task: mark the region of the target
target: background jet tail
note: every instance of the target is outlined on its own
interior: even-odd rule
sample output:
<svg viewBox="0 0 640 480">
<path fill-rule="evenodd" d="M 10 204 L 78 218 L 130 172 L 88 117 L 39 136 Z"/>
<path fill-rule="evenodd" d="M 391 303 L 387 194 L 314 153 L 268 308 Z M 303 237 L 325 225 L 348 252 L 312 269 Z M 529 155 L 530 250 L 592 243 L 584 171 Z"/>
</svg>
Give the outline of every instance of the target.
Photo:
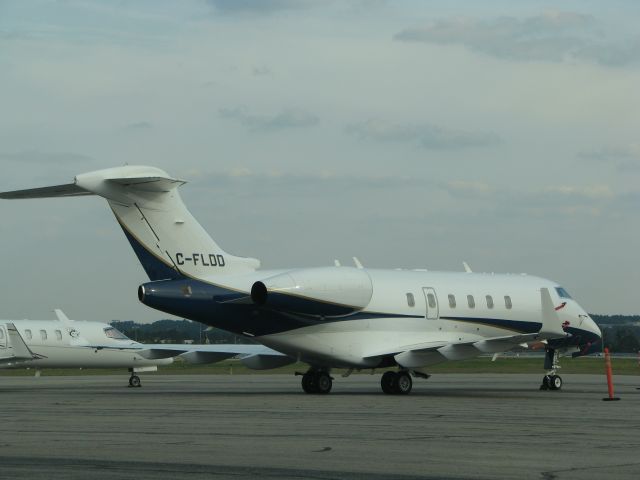
<svg viewBox="0 0 640 480">
<path fill-rule="evenodd" d="M 188 277 L 199 278 L 228 274 L 234 274 L 252 271 L 260 266 L 259 260 L 233 256 L 223 251 L 207 233 L 186 208 L 177 190 L 185 182 L 171 177 L 164 171 L 153 167 L 141 166 L 123 166 L 78 175 L 71 184 L 0 193 L 0 198 L 9 199 L 40 198 L 92 195 L 98 195 L 106 199 L 143 267 L 151 280 L 171 279 Z"/>
</svg>

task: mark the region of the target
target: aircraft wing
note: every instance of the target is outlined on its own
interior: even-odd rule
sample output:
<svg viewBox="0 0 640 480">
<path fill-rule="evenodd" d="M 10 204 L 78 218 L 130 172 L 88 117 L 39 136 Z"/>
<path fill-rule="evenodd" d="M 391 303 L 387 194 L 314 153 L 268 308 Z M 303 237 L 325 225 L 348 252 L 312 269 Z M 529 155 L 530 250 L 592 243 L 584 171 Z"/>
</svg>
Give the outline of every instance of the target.
<svg viewBox="0 0 640 480">
<path fill-rule="evenodd" d="M 399 346 L 365 355 L 366 358 L 393 356 L 397 363 L 407 368 L 418 368 L 430 363 L 435 363 L 433 359 L 448 360 L 459 360 L 469 358 L 484 353 L 498 353 L 510 350 L 518 346 L 536 340 L 541 336 L 538 332 L 531 334 L 522 334 L 462 342 L 448 342 L 443 340 Z"/>
<path fill-rule="evenodd" d="M 296 359 L 262 345 L 246 344 L 145 344 L 133 342 L 129 344 L 120 345 L 106 344 L 86 344 L 81 346 L 89 348 L 111 350 L 130 350 L 147 359 L 152 360 L 176 357 L 180 357 L 189 363 L 196 364 L 215 363 L 233 357 L 240 357 L 243 364 L 249 368 L 256 369 L 267 369 L 280 367 L 295 362 Z"/>
<path fill-rule="evenodd" d="M 7 329 L 8 339 L 13 350 L 12 356 L 0 357 L 0 365 L 5 364 L 19 363 L 20 362 L 43 358 L 43 356 L 36 354 L 29 348 L 13 323 L 6 323 Z"/>
</svg>

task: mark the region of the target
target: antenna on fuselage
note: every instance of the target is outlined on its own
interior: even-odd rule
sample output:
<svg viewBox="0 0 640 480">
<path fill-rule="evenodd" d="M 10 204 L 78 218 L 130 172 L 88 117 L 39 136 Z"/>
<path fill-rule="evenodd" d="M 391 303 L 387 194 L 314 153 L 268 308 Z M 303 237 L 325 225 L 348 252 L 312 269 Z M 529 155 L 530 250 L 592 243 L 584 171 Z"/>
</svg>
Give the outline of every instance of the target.
<svg viewBox="0 0 640 480">
<path fill-rule="evenodd" d="M 339 260 L 337 259 L 334 260 L 334 265 L 337 267 L 341 267 L 341 264 Z"/>
<path fill-rule="evenodd" d="M 360 262 L 358 258 L 354 256 L 355 257 L 352 257 L 355 264 L 358 269 L 362 269 L 364 268 L 362 263 Z"/>
<path fill-rule="evenodd" d="M 472 273 L 472 269 L 470 267 L 467 263 L 468 262 L 463 261 L 463 266 L 466 273 Z"/>
</svg>

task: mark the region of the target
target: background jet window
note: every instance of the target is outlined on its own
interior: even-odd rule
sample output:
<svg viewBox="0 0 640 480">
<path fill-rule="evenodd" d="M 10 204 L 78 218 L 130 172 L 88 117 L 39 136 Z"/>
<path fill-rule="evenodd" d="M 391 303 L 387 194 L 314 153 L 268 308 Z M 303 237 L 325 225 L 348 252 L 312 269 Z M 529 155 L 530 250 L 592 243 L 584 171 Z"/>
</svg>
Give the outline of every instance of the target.
<svg viewBox="0 0 640 480">
<path fill-rule="evenodd" d="M 128 340 L 128 336 L 127 338 L 122 332 L 113 327 L 106 327 L 108 328 L 104 328 L 104 332 L 107 337 L 109 338 L 121 340 Z"/>
<path fill-rule="evenodd" d="M 40 334 L 41 338 L 43 341 L 47 340 L 47 332 L 44 330 L 40 330 Z"/>
<path fill-rule="evenodd" d="M 493 309 L 494 307 L 494 303 L 491 295 L 487 295 L 486 298 L 487 307 L 490 309 Z"/>
<path fill-rule="evenodd" d="M 475 308 L 475 301 L 473 296 L 471 295 L 467 295 L 468 304 L 469 308 Z"/>
<path fill-rule="evenodd" d="M 436 308 L 436 301 L 435 297 L 433 293 L 428 293 L 427 296 L 429 308 L 433 308 L 432 309 Z"/>
<path fill-rule="evenodd" d="M 415 306 L 415 302 L 414 295 L 411 293 L 407 293 L 406 295 L 407 299 L 407 303 L 409 307 L 413 307 Z"/>
<path fill-rule="evenodd" d="M 25 335 L 28 340 L 31 340 L 32 338 L 32 333 L 30 329 L 26 329 L 25 331 Z"/>
<path fill-rule="evenodd" d="M 509 296 L 504 296 L 505 306 L 507 309 L 511 309 L 512 308 L 512 304 L 511 297 Z"/>
<path fill-rule="evenodd" d="M 456 306 L 456 300 L 454 295 L 453 294 L 449 294 L 448 296 L 449 304 L 450 308 L 455 308 Z"/>
<path fill-rule="evenodd" d="M 55 330 L 56 339 L 59 341 L 62 341 L 62 332 L 59 330 Z"/>
</svg>

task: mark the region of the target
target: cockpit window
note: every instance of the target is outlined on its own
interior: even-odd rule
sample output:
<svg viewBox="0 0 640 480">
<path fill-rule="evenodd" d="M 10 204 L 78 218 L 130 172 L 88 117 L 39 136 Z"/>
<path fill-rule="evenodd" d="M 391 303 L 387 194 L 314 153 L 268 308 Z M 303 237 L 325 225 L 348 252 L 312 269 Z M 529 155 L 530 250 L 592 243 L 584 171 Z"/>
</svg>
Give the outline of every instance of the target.
<svg viewBox="0 0 640 480">
<path fill-rule="evenodd" d="M 122 333 L 120 331 L 113 327 L 106 327 L 108 328 L 104 328 L 105 335 L 109 338 L 116 339 L 128 340 L 128 337 L 127 337 Z"/>
<path fill-rule="evenodd" d="M 560 298 L 572 299 L 570 298 L 572 298 L 564 288 L 560 287 L 555 287 L 556 291 Z"/>
</svg>

